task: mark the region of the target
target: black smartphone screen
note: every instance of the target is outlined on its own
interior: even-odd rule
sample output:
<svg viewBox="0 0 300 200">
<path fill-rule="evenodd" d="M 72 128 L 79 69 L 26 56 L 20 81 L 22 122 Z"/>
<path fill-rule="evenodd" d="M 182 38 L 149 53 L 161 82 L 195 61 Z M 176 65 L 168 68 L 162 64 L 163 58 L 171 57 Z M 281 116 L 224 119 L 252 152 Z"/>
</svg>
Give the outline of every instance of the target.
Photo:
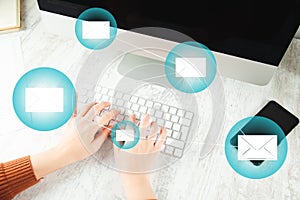
<svg viewBox="0 0 300 200">
<path fill-rule="evenodd" d="M 265 117 L 272 120 L 281 127 L 286 137 L 291 131 L 294 128 L 298 125 L 299 121 L 299 119 L 279 104 L 276 101 L 272 100 L 267 103 L 255 116 L 260 116 Z M 254 124 L 256 123 L 251 123 L 252 121 L 251 119 L 236 135 L 232 137 L 230 141 L 231 145 L 235 146 L 235 148 L 238 148 L 237 136 L 240 135 L 244 135 L 244 133 L 249 134 L 254 134 L 252 135 L 264 133 L 263 127 L 256 127 Z M 262 160 L 258 160 L 254 161 L 250 161 L 255 165 L 259 165 L 264 161 Z M 278 140 L 277 144 L 279 145 L 283 138 L 278 136 Z"/>
</svg>

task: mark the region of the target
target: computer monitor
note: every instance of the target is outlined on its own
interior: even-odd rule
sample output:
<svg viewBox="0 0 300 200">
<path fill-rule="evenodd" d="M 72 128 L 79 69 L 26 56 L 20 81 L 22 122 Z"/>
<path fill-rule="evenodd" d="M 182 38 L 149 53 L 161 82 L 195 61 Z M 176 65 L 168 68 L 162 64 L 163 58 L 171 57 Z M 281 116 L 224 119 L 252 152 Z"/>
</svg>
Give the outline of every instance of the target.
<svg viewBox="0 0 300 200">
<path fill-rule="evenodd" d="M 206 46 L 213 51 L 216 58 L 220 74 L 224 76 L 260 85 L 264 85 L 268 83 L 272 77 L 287 49 L 299 26 L 300 16 L 300 3 L 296 0 L 288 0 L 283 2 L 251 0 L 239 1 L 234 0 L 226 1 L 195 1 L 191 0 L 181 1 L 153 1 L 125 0 L 119 1 L 115 0 L 105 1 L 59 0 L 38 0 L 39 7 L 41 11 L 43 23 L 47 25 L 48 30 L 63 35 L 74 37 L 74 26 L 76 18 L 85 10 L 92 7 L 98 7 L 106 9 L 114 15 L 120 30 L 130 30 L 141 27 L 162 27 L 178 31 L 187 35 Z M 169 37 L 168 35 L 150 31 L 139 34 L 132 34 L 132 37 L 137 37 L 136 41 L 141 40 L 145 43 L 163 45 L 165 50 L 171 50 L 174 45 L 184 41 L 179 37 Z M 167 55 L 162 53 L 161 58 Z"/>
</svg>

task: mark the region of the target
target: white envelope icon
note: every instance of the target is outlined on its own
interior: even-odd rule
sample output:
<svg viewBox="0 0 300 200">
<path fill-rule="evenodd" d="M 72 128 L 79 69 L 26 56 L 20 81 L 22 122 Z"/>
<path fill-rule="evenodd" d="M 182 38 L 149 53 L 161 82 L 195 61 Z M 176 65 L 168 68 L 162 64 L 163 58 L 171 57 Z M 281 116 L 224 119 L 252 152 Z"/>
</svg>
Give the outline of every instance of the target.
<svg viewBox="0 0 300 200">
<path fill-rule="evenodd" d="M 63 88 L 25 88 L 25 112 L 63 112 L 64 98 L 64 93 Z"/>
<path fill-rule="evenodd" d="M 277 135 L 238 135 L 238 160 L 277 160 Z"/>
<path fill-rule="evenodd" d="M 175 65 L 176 77 L 191 78 L 197 78 L 206 77 L 206 58 L 201 58 L 191 57 L 189 58 L 175 58 Z"/>
<path fill-rule="evenodd" d="M 127 142 L 127 141 L 129 142 L 134 141 L 134 131 L 132 130 L 116 130 L 116 141 L 122 141 Z"/>
<path fill-rule="evenodd" d="M 110 37 L 110 22 L 108 21 L 82 21 L 82 38 L 85 39 L 109 39 Z"/>
</svg>

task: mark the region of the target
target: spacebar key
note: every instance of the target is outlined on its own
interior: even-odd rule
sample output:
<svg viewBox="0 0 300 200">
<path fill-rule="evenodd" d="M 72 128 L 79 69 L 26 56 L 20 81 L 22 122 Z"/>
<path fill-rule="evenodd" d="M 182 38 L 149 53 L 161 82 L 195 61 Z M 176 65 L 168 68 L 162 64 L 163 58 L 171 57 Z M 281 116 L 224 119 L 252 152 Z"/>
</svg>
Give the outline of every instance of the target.
<svg viewBox="0 0 300 200">
<path fill-rule="evenodd" d="M 171 138 L 167 138 L 166 143 L 168 145 L 173 146 L 178 148 L 183 149 L 183 148 L 185 144 L 183 141 L 178 140 Z"/>
</svg>

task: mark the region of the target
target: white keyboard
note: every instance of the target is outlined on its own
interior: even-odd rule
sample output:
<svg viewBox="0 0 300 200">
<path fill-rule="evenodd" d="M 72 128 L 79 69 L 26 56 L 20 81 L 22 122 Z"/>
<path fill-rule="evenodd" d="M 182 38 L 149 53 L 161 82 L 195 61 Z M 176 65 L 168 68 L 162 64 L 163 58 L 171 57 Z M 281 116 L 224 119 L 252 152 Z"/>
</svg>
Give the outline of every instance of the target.
<svg viewBox="0 0 300 200">
<path fill-rule="evenodd" d="M 118 122 L 124 120 L 128 120 L 130 115 L 134 113 L 137 119 L 139 121 L 143 113 L 148 113 L 150 116 L 152 121 L 156 121 L 159 127 L 165 127 L 167 130 L 167 137 L 162 153 L 164 153 L 178 158 L 182 157 L 185 148 L 193 118 L 194 114 L 193 112 L 181 109 L 168 105 L 157 102 L 151 100 L 128 94 L 125 94 L 119 91 L 100 86 L 97 86 L 95 89 L 91 86 L 84 87 L 84 86 L 78 89 L 78 103 L 85 104 L 94 101 L 100 102 L 103 101 L 111 102 L 112 105 L 111 108 L 117 109 L 121 112 L 115 119 L 110 121 L 109 125 L 114 125 Z M 108 112 L 108 109 L 101 112 L 100 114 L 101 116 L 104 112 Z"/>
</svg>

